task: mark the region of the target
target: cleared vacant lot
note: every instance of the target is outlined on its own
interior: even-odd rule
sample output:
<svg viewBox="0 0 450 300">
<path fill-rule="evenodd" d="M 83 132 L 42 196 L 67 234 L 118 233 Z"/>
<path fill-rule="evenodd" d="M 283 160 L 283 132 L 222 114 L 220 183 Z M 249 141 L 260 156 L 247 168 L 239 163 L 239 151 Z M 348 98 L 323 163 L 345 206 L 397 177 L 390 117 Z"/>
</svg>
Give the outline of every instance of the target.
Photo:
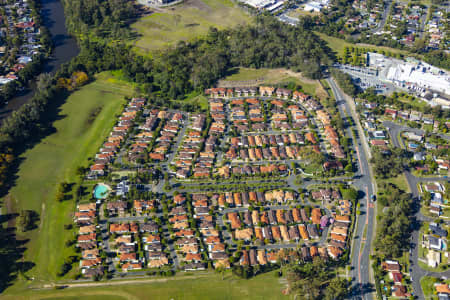
<svg viewBox="0 0 450 300">
<path fill-rule="evenodd" d="M 124 95 L 130 95 L 131 87 L 120 82 L 114 81 L 101 73 L 101 78 L 73 93 L 60 108 L 58 119 L 54 124 L 55 132 L 22 155 L 23 161 L 20 166 L 16 183 L 6 198 L 15 210 L 26 209 L 31 209 L 39 213 L 40 219 L 35 230 L 18 237 L 31 240 L 26 244 L 25 260 L 37 264 L 27 275 L 35 280 L 26 282 L 22 277 L 12 289 L 20 288 L 30 283 L 37 284 L 54 280 L 65 258 L 72 253 L 65 245 L 65 241 L 71 237 L 64 229 L 64 224 L 71 224 L 71 215 L 74 210 L 74 201 L 56 202 L 55 196 L 58 185 L 61 181 L 74 182 L 76 178 L 75 172 L 77 167 L 82 166 L 88 167 L 87 159 L 95 154 L 104 139 L 109 133 L 116 120 L 116 116 L 120 113 L 125 102 Z"/>
<path fill-rule="evenodd" d="M 24 292 L 19 295 L 6 296 L 5 299 L 13 299 L 17 300 L 28 299 L 44 299 L 48 300 L 53 299 L 63 300 L 82 299 L 112 300 L 145 299 L 159 300 L 160 299 L 181 299 L 185 300 L 196 299 L 206 299 L 210 300 L 219 299 L 289 299 L 293 297 L 283 296 L 281 291 L 285 286 L 280 283 L 280 279 L 272 272 L 257 276 L 249 280 L 241 279 L 237 279 L 228 272 L 223 281 L 220 274 L 212 273 L 199 277 L 186 276 L 182 273 L 174 278 L 163 279 L 146 283 L 134 284 L 130 283 L 97 287 L 79 288 L 71 288 L 64 290 L 37 290 Z M 118 284 L 118 282 L 108 282 L 112 284 Z"/>
<path fill-rule="evenodd" d="M 259 69 L 245 68 L 234 68 L 229 71 L 230 75 L 219 81 L 218 86 L 225 87 L 235 87 L 242 86 L 240 87 L 277 84 L 290 84 L 290 83 L 301 86 L 304 92 L 321 99 L 326 98 L 328 94 L 318 80 L 313 80 L 303 77 L 301 73 L 297 73 L 283 68 L 275 69 L 271 69 L 263 68 Z"/>
<path fill-rule="evenodd" d="M 241 9 L 236 4 L 229 0 L 188 0 L 180 4 L 172 7 L 155 10 L 150 16 L 144 17 L 131 26 L 142 36 L 134 43 L 142 54 L 168 47 L 175 46 L 178 41 L 188 41 L 206 35 L 211 26 L 221 29 L 248 23 L 251 18 Z"/>
</svg>

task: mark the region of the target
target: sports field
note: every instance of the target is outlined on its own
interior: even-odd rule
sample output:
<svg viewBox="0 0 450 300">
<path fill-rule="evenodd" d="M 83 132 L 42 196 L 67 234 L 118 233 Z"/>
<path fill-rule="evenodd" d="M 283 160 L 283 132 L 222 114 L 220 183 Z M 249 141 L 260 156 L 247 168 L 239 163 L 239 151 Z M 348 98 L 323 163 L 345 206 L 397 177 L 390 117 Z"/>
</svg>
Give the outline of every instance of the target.
<svg viewBox="0 0 450 300">
<path fill-rule="evenodd" d="M 15 185 L 5 199 L 16 212 L 22 209 L 31 209 L 39 213 L 40 219 L 36 229 L 19 236 L 30 240 L 26 245 L 25 260 L 37 264 L 34 268 L 26 274 L 31 280 L 27 281 L 21 276 L 11 289 L 22 288 L 29 284 L 39 284 L 54 280 L 65 258 L 71 254 L 72 248 L 65 247 L 65 242 L 71 236 L 64 228 L 64 224 L 71 224 L 71 215 L 74 210 L 74 200 L 56 202 L 55 197 L 58 185 L 62 180 L 70 183 L 76 181 L 77 177 L 75 173 L 78 166 L 88 167 L 88 157 L 93 157 L 105 138 L 109 133 L 116 120 L 116 115 L 120 114 L 122 107 L 125 102 L 124 96 L 129 95 L 133 89 L 126 84 L 110 78 L 101 73 L 99 79 L 81 88 L 72 94 L 60 108 L 58 119 L 54 124 L 55 132 L 45 138 L 38 144 L 23 154 Z"/>
<path fill-rule="evenodd" d="M 174 46 L 179 41 L 190 41 L 202 36 L 206 35 L 211 26 L 221 29 L 231 27 L 250 22 L 251 17 L 230 0 L 187 0 L 184 2 L 172 7 L 157 9 L 153 11 L 150 15 L 142 18 L 131 26 L 140 36 L 134 43 L 140 53 L 146 54 L 152 51 Z"/>
</svg>

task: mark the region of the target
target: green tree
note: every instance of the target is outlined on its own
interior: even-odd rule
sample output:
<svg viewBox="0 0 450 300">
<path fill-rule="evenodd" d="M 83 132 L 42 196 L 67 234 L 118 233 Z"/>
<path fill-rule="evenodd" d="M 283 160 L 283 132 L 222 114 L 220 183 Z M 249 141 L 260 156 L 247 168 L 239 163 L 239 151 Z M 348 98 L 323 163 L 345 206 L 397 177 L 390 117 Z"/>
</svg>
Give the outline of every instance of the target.
<svg viewBox="0 0 450 300">
<path fill-rule="evenodd" d="M 348 282 L 347 280 L 336 277 L 331 280 L 325 291 L 325 299 L 328 300 L 338 300 L 345 299 L 345 297 L 348 293 Z"/>
</svg>

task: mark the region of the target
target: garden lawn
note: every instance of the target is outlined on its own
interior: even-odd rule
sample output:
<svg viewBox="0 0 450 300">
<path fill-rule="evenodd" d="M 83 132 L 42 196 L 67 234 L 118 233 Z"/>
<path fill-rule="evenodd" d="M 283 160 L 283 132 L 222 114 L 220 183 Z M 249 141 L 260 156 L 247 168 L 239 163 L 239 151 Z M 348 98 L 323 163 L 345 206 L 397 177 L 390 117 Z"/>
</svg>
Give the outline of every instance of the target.
<svg viewBox="0 0 450 300">
<path fill-rule="evenodd" d="M 37 264 L 27 275 L 34 278 L 33 284 L 38 284 L 54 280 L 65 258 L 73 252 L 72 248 L 65 247 L 65 242 L 72 234 L 64 230 L 64 224 L 72 223 L 71 216 L 74 212 L 75 204 L 73 199 L 60 203 L 55 201 L 55 196 L 58 185 L 61 181 L 73 182 L 77 181 L 76 170 L 79 166 L 88 167 L 88 157 L 93 157 L 100 146 L 111 130 L 125 103 L 124 95 L 130 96 L 132 88 L 122 83 L 111 83 L 111 77 L 101 74 L 101 78 L 81 88 L 69 96 L 65 103 L 60 108 L 59 119 L 53 123 L 56 132 L 46 137 L 38 144 L 23 154 L 15 185 L 6 197 L 16 211 L 23 209 L 31 209 L 39 213 L 41 220 L 37 223 L 38 228 L 18 237 L 31 239 L 26 245 L 25 260 Z M 25 280 L 20 280 L 12 289 L 26 284 Z"/>
<path fill-rule="evenodd" d="M 440 282 L 442 282 L 438 279 L 433 277 L 427 276 L 426 276 L 421 279 L 421 284 L 424 295 L 427 299 L 438 299 L 437 295 L 434 294 L 436 291 L 434 287 L 434 284 Z M 450 284 L 450 280 L 444 280 L 446 281 L 441 281 L 449 284 Z"/>
<path fill-rule="evenodd" d="M 155 50 L 159 50 L 168 47 L 174 46 L 180 41 L 189 41 L 202 36 L 206 35 L 211 26 L 221 29 L 235 26 L 251 22 L 251 17 L 244 12 L 238 5 L 230 0 L 187 0 L 181 4 L 166 8 L 159 9 L 148 16 L 143 17 L 131 26 L 140 36 L 134 43 L 140 53 L 147 54 Z"/>
<path fill-rule="evenodd" d="M 96 287 L 71 288 L 64 290 L 40 290 L 26 291 L 19 295 L 12 295 L 4 298 L 17 300 L 28 299 L 56 299 L 61 300 L 84 299 L 92 299 L 103 300 L 148 299 L 156 300 L 161 299 L 170 299 L 197 300 L 206 299 L 210 300 L 221 299 L 266 299 L 270 300 L 283 299 L 289 299 L 293 297 L 283 296 L 281 290 L 286 286 L 280 283 L 280 278 L 276 276 L 273 271 L 265 274 L 260 275 L 248 280 L 235 278 L 229 270 L 225 276 L 224 280 L 216 273 L 209 273 L 205 275 L 198 276 L 194 273 L 197 278 L 190 278 L 193 276 L 186 276 L 182 273 L 173 278 L 161 279 L 137 284 L 129 283 L 117 285 L 120 282 L 110 282 L 112 285 Z"/>
</svg>

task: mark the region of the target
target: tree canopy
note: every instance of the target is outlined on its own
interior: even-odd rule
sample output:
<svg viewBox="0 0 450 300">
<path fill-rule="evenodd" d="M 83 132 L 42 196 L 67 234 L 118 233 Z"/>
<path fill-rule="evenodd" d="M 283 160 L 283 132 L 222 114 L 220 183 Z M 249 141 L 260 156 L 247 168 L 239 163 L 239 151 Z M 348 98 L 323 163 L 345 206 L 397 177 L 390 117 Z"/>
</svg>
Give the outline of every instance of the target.
<svg viewBox="0 0 450 300">
<path fill-rule="evenodd" d="M 407 154 L 405 150 L 398 148 L 392 148 L 387 151 L 382 151 L 377 148 L 373 148 L 373 155 L 371 159 L 371 163 L 373 163 L 373 168 L 377 177 L 385 179 L 391 177 L 395 177 L 403 171 L 407 160 Z"/>
<path fill-rule="evenodd" d="M 411 230 L 411 224 L 413 217 L 413 208 L 412 210 L 413 201 L 410 195 L 401 190 L 396 186 L 392 184 L 387 184 L 381 187 L 383 192 L 379 199 L 383 205 L 389 205 L 389 207 L 384 213 L 378 222 L 378 230 L 375 241 L 375 248 L 378 254 L 385 258 L 389 259 L 401 257 L 403 252 L 410 248 L 409 241 Z"/>
<path fill-rule="evenodd" d="M 341 279 L 335 276 L 332 266 L 320 258 L 316 258 L 311 262 L 290 266 L 289 270 L 287 274 L 287 278 L 291 294 L 295 295 L 295 298 L 300 299 L 344 299 L 348 292 L 348 283 L 345 279 Z"/>
</svg>

